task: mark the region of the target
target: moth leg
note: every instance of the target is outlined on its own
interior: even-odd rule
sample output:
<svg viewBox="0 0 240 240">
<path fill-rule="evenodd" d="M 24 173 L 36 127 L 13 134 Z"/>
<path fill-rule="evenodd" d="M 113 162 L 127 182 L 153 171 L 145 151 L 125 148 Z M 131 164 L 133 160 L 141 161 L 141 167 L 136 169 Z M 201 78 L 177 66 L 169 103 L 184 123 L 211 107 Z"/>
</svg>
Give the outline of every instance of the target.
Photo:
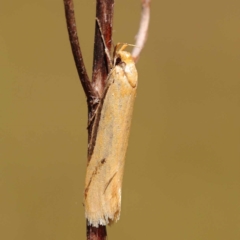
<svg viewBox="0 0 240 240">
<path fill-rule="evenodd" d="M 89 117 L 87 129 L 89 128 L 95 118 L 99 108 L 101 100 L 100 98 L 96 98 L 93 103 L 93 105 L 97 104 L 97 105 L 91 117 Z"/>
</svg>

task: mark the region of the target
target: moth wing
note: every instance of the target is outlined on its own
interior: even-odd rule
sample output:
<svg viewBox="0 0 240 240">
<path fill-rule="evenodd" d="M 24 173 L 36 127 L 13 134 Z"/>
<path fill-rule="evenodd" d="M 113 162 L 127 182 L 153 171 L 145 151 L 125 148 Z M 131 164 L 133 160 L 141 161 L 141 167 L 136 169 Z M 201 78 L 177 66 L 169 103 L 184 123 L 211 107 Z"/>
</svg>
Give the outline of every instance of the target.
<svg viewBox="0 0 240 240">
<path fill-rule="evenodd" d="M 120 218 L 121 202 L 121 194 L 122 182 L 125 158 L 127 148 L 134 101 L 136 94 L 136 87 L 134 88 L 130 85 L 123 69 L 119 66 L 115 66 L 108 79 L 110 83 L 105 95 L 102 105 L 101 113 L 99 123 L 97 130 L 96 140 L 92 155 L 88 164 L 85 185 L 85 214 L 90 224 L 97 227 L 99 224 L 106 225 L 112 222 L 116 222 Z"/>
</svg>

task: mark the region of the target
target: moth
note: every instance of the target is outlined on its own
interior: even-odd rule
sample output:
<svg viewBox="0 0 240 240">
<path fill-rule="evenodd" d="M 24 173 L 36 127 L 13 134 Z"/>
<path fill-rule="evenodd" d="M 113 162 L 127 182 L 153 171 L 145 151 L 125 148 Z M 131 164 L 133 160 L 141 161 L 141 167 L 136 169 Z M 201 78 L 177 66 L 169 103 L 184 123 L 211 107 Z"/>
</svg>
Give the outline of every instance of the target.
<svg viewBox="0 0 240 240">
<path fill-rule="evenodd" d="M 123 50 L 129 45 L 124 43 L 120 49 L 119 44 L 115 47 L 113 59 L 113 65 L 108 76 L 105 89 L 101 97 L 99 105 L 97 109 L 93 124 L 92 133 L 95 139 L 91 144 L 92 146 L 90 150 L 86 173 L 84 198 L 85 214 L 89 224 L 95 227 L 110 224 L 119 220 L 121 208 L 121 194 L 125 157 L 127 149 L 131 122 L 138 81 L 138 75 L 133 58 L 130 53 Z"/>
</svg>

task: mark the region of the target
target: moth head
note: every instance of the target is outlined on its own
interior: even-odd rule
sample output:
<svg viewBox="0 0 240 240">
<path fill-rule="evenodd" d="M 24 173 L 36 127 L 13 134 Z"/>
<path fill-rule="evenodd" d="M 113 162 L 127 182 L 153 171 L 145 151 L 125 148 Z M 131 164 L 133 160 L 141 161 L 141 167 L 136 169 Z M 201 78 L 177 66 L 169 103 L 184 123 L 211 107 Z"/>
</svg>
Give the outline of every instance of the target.
<svg viewBox="0 0 240 240">
<path fill-rule="evenodd" d="M 114 50 L 114 54 L 113 65 L 116 66 L 120 66 L 123 70 L 127 78 L 129 83 L 133 88 L 137 86 L 138 73 L 137 72 L 135 65 L 135 63 L 130 52 L 124 51 L 125 48 L 131 44 L 123 44 L 121 48 L 119 50 L 119 45 L 121 44 L 117 44 Z"/>
</svg>

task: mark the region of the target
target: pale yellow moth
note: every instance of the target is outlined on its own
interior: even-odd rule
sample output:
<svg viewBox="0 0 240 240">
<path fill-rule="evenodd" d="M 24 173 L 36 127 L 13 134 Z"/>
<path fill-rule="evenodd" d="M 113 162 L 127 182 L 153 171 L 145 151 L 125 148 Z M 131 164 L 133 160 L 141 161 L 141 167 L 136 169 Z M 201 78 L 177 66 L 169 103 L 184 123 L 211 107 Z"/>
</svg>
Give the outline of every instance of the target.
<svg viewBox="0 0 240 240">
<path fill-rule="evenodd" d="M 125 44 L 118 50 L 119 45 L 115 48 L 113 66 L 108 76 L 106 87 L 98 107 L 93 125 L 93 133 L 96 137 L 91 149 L 87 168 L 85 183 L 85 192 L 84 196 L 85 214 L 89 224 L 96 227 L 100 225 L 106 225 L 115 222 L 120 219 L 121 201 L 121 194 L 122 182 L 125 158 L 128 142 L 134 102 L 136 95 L 138 76 L 135 64 L 130 53 L 124 50 L 128 44 Z"/>
</svg>

